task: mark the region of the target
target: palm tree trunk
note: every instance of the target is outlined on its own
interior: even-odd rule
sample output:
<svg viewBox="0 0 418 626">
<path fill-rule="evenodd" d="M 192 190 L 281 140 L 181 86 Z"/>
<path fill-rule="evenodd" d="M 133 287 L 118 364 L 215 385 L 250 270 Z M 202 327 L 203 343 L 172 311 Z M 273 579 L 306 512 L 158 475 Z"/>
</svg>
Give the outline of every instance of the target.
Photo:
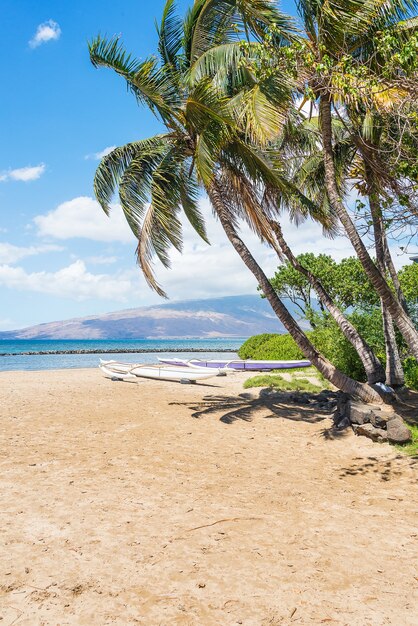
<svg viewBox="0 0 418 626">
<path fill-rule="evenodd" d="M 404 295 L 402 289 L 396 269 L 393 262 L 388 243 L 386 234 L 383 228 L 382 237 L 382 241 L 384 249 L 384 257 L 385 265 L 389 273 L 393 283 L 398 300 L 405 312 L 409 315 L 407 303 Z"/>
<path fill-rule="evenodd" d="M 324 157 L 325 183 L 329 200 L 344 228 L 369 279 L 403 336 L 413 355 L 418 359 L 418 332 L 413 323 L 400 304 L 388 285 L 384 277 L 372 260 L 341 199 L 336 181 L 332 139 L 332 127 L 331 104 L 329 96 L 324 95 L 320 96 L 320 120 Z"/>
<path fill-rule="evenodd" d="M 384 302 L 381 298 L 381 307 L 385 342 L 386 360 L 386 383 L 392 387 L 399 387 L 404 385 L 404 373 L 396 341 L 396 337 L 392 319 L 390 314 Z M 380 204 L 378 200 L 378 195 L 374 185 L 372 175 L 366 163 L 365 162 L 366 179 L 368 190 L 368 195 L 370 208 L 373 224 L 376 256 L 378 268 L 382 274 L 386 274 L 386 265 L 385 244 L 386 238 Z"/>
<path fill-rule="evenodd" d="M 355 327 L 349 321 L 335 304 L 331 297 L 323 286 L 320 280 L 298 262 L 297 258 L 293 254 L 283 236 L 282 229 L 278 223 L 272 221 L 271 225 L 281 249 L 284 254 L 292 266 L 299 272 L 305 276 L 316 292 L 323 304 L 328 310 L 336 322 L 338 326 L 346 338 L 353 346 L 356 350 L 362 362 L 366 372 L 367 379 L 369 384 L 385 381 L 385 372 L 383 367 L 371 348 L 361 336 Z"/>
<path fill-rule="evenodd" d="M 222 226 L 229 240 L 247 267 L 252 272 L 277 316 L 303 353 L 324 376 L 329 381 L 338 388 L 348 394 L 359 398 L 365 402 L 382 402 L 382 398 L 377 391 L 370 386 L 351 379 L 335 367 L 322 355 L 316 349 L 286 308 L 272 287 L 269 280 L 242 240 L 236 232 L 228 210 L 224 203 L 222 191 L 215 180 L 207 190 L 213 209 L 218 216 Z"/>
</svg>

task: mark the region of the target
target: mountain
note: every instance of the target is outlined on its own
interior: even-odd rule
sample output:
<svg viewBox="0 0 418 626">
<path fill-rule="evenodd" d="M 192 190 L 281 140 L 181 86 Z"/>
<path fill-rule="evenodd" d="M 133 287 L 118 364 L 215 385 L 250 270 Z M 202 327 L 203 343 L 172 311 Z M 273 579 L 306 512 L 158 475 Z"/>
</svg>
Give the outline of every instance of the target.
<svg viewBox="0 0 418 626">
<path fill-rule="evenodd" d="M 42 324 L 14 331 L 0 332 L 0 340 L 23 339 L 143 339 L 234 337 L 246 337 L 262 333 L 282 333 L 286 330 L 276 317 L 267 302 L 258 295 L 244 295 L 210 299 L 185 301 L 127 310 L 99 315 Z M 287 303 L 292 312 L 292 303 Z"/>
</svg>

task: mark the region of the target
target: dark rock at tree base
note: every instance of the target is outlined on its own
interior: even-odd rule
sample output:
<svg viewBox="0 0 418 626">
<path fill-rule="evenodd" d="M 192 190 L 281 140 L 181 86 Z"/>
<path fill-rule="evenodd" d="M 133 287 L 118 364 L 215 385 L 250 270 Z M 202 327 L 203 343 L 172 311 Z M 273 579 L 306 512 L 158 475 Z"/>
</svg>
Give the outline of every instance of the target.
<svg viewBox="0 0 418 626">
<path fill-rule="evenodd" d="M 395 416 L 387 421 L 387 437 L 390 442 L 393 443 L 403 444 L 411 441 L 412 437 L 411 431 L 406 426 L 401 417 Z"/>
<path fill-rule="evenodd" d="M 369 438 L 376 442 L 387 442 L 402 444 L 409 442 L 412 438 L 411 433 L 401 417 L 394 412 L 393 408 L 389 406 L 368 405 L 340 395 L 334 417 L 334 423 L 338 430 L 351 425 L 355 433 Z"/>
<path fill-rule="evenodd" d="M 380 427 L 381 426 L 380 422 L 378 425 L 379 418 L 377 414 L 381 413 L 381 409 L 379 406 L 371 405 L 367 405 L 351 401 L 350 400 L 349 407 L 349 411 L 350 419 L 353 424 L 361 425 L 371 423 L 376 426 Z"/>
<path fill-rule="evenodd" d="M 353 424 L 353 429 L 355 434 L 365 436 L 371 439 L 375 442 L 379 442 L 380 443 L 388 441 L 388 436 L 387 431 L 380 428 L 377 428 L 370 423 L 366 423 L 364 424 Z"/>
<path fill-rule="evenodd" d="M 377 428 L 381 428 L 386 429 L 388 421 L 393 418 L 393 414 L 385 412 L 380 409 L 377 412 L 374 408 L 370 416 L 370 422 Z"/>
</svg>

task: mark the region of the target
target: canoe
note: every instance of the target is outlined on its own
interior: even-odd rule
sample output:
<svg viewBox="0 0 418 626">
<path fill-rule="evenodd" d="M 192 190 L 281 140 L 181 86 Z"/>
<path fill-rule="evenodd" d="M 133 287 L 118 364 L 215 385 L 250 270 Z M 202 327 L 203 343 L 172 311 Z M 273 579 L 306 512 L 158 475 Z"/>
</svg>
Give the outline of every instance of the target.
<svg viewBox="0 0 418 626">
<path fill-rule="evenodd" d="M 120 362 L 113 360 L 104 360 L 100 359 L 100 366 L 103 366 L 108 369 L 121 373 L 129 373 L 131 369 L 140 365 L 139 363 L 132 363 Z"/>
<path fill-rule="evenodd" d="M 242 360 L 238 359 L 232 360 L 211 360 L 193 359 L 189 360 L 181 359 L 171 359 L 159 358 L 158 360 L 162 363 L 170 365 L 179 366 L 224 369 L 231 369 L 241 371 L 269 371 L 279 369 L 288 369 L 308 367 L 311 366 L 310 361 L 304 360 L 285 361 L 283 360 Z"/>
<path fill-rule="evenodd" d="M 183 382 L 184 383 L 207 379 L 219 375 L 219 369 L 190 368 L 186 368 L 183 366 L 159 365 L 140 365 L 130 369 L 130 374 L 140 377 L 172 381 Z"/>
<path fill-rule="evenodd" d="M 219 369 L 191 368 L 182 366 L 158 365 L 150 365 L 129 363 L 125 363 L 114 361 L 104 361 L 100 359 L 100 368 L 106 377 L 115 380 L 134 380 L 139 377 L 154 379 L 168 380 L 187 383 L 205 379 L 220 375 L 221 373 Z"/>
<path fill-rule="evenodd" d="M 134 381 L 138 378 L 136 376 L 125 371 L 125 372 L 120 371 L 111 369 L 104 365 L 99 365 L 100 369 L 106 378 L 110 378 L 112 380 L 130 381 Z"/>
</svg>

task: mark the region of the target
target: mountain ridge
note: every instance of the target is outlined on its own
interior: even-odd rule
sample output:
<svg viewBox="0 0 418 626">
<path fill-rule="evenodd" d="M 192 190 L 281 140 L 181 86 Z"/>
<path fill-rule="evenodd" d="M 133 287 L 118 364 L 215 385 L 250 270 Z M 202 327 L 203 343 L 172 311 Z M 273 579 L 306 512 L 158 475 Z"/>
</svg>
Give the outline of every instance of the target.
<svg viewBox="0 0 418 626">
<path fill-rule="evenodd" d="M 113 312 L 39 324 L 16 330 L 0 332 L 0 340 L 27 339 L 141 339 L 222 338 L 247 337 L 265 332 L 282 333 L 286 331 L 271 309 L 267 301 L 256 295 L 242 295 L 205 299 L 192 299 L 158 305 L 127 309 Z M 289 310 L 294 313 L 292 303 L 288 302 Z"/>
</svg>

